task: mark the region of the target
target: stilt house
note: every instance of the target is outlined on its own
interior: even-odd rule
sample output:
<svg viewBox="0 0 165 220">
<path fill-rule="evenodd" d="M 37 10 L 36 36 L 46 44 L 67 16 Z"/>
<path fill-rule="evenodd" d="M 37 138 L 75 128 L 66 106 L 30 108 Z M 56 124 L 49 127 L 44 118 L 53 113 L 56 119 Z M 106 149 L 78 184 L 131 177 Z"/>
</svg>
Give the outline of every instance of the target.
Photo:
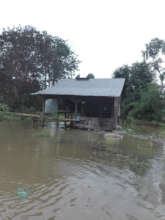
<svg viewBox="0 0 165 220">
<path fill-rule="evenodd" d="M 61 114 L 64 113 L 66 118 L 73 118 L 78 119 L 72 123 L 72 126 L 80 128 L 91 129 L 112 130 L 116 128 L 117 122 L 120 115 L 120 104 L 122 92 L 124 85 L 125 80 L 121 78 L 113 79 L 97 79 L 80 78 L 76 79 L 67 79 L 59 80 L 53 87 L 42 90 L 33 94 L 42 96 L 43 100 L 43 113 L 49 113 L 56 112 Z"/>
</svg>

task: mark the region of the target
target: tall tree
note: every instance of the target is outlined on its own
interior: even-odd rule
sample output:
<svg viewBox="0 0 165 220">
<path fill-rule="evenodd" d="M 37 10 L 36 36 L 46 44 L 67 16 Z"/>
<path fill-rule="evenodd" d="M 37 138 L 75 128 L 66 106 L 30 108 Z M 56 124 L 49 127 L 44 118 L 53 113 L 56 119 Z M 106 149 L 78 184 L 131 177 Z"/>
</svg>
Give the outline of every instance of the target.
<svg viewBox="0 0 165 220">
<path fill-rule="evenodd" d="M 74 72 L 78 67 L 79 62 L 76 55 L 72 51 L 64 40 L 58 37 L 49 35 L 47 32 L 39 32 L 34 28 L 30 26 L 20 27 L 4 30 L 0 35 L 0 77 L 2 86 L 0 90 L 2 95 L 3 93 L 9 101 L 11 96 L 12 103 L 15 100 L 24 100 L 23 95 L 27 95 L 31 92 L 44 88 L 53 84 L 59 79 L 69 77 L 71 77 Z"/>
<path fill-rule="evenodd" d="M 137 62 L 137 63 L 132 64 L 132 66 L 125 65 L 119 68 L 113 73 L 113 77 L 116 78 L 124 78 L 125 80 L 125 82 L 124 93 L 128 93 L 123 95 L 125 95 L 129 96 L 133 93 L 137 92 L 139 89 L 144 87 L 149 83 L 150 83 L 154 80 L 155 76 L 154 73 L 150 67 L 150 65 L 144 62 L 140 63 Z"/>
<path fill-rule="evenodd" d="M 152 83 L 155 77 L 154 76 L 154 72 L 151 70 L 150 65 L 144 62 L 140 63 L 135 63 L 131 65 L 133 66 L 128 66 L 126 65 L 119 68 L 113 73 L 113 77 L 116 78 L 124 78 L 125 80 L 125 84 L 123 93 L 122 106 L 122 112 L 121 112 L 123 117 L 126 118 L 130 111 L 134 108 L 134 104 L 135 100 L 139 100 L 140 96 L 140 93 L 141 89 L 145 88 L 148 84 Z"/>
<path fill-rule="evenodd" d="M 154 72 L 158 74 L 161 84 L 162 91 L 164 87 L 165 73 L 165 41 L 157 38 L 153 38 L 147 45 L 146 43 L 146 47 L 144 51 L 142 51 L 143 57 L 145 62 L 151 63 L 150 64 L 152 68 Z"/>
</svg>

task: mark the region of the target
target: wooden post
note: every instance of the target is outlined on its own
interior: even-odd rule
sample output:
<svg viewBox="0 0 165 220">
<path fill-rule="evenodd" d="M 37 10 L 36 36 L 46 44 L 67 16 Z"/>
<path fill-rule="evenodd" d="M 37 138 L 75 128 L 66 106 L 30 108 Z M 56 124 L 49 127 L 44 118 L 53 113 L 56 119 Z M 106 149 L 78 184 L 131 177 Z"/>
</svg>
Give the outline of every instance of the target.
<svg viewBox="0 0 165 220">
<path fill-rule="evenodd" d="M 74 113 L 77 114 L 78 112 L 78 103 L 77 102 L 73 103 L 75 104 L 75 108 Z"/>
<path fill-rule="evenodd" d="M 44 127 L 44 120 L 45 108 L 45 104 L 46 98 L 44 97 L 42 97 L 42 107 L 41 120 L 41 126 Z"/>
<path fill-rule="evenodd" d="M 120 98 L 116 97 L 114 99 L 114 130 L 116 128 L 118 120 L 119 104 L 119 99 Z"/>
<path fill-rule="evenodd" d="M 42 113 L 44 116 L 45 112 L 45 102 L 46 100 L 44 96 L 42 99 Z"/>
<path fill-rule="evenodd" d="M 64 112 L 64 117 L 65 115 L 64 120 L 64 127 L 66 130 L 66 123 L 67 125 L 66 120 L 67 116 L 67 112 Z"/>
<path fill-rule="evenodd" d="M 33 117 L 32 116 L 33 128 L 37 128 L 38 126 L 39 120 L 37 118 Z"/>
<path fill-rule="evenodd" d="M 64 126 L 65 130 L 67 126 L 67 123 L 65 119 L 64 121 Z"/>
</svg>

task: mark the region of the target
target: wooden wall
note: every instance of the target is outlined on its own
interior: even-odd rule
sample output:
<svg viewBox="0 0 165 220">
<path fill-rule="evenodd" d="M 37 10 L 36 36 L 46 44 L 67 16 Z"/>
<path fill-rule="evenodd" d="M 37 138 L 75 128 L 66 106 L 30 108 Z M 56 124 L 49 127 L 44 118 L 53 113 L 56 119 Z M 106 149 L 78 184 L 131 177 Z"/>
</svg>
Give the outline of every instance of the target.
<svg viewBox="0 0 165 220">
<path fill-rule="evenodd" d="M 73 122 L 73 127 L 88 129 L 97 130 L 113 130 L 116 128 L 118 120 L 118 118 L 120 114 L 120 97 L 109 98 L 95 97 L 79 97 L 61 96 L 57 96 L 53 98 L 55 98 L 64 100 L 64 102 L 67 106 L 67 101 L 71 100 L 75 98 L 80 100 L 80 104 L 82 100 L 85 100 L 86 104 L 86 107 L 90 107 L 90 105 L 88 104 L 91 100 L 91 104 L 96 100 L 97 105 L 94 107 L 98 109 L 98 112 L 101 111 L 102 107 L 103 106 L 109 102 L 111 111 L 108 117 L 101 117 L 103 116 L 89 114 L 85 115 L 81 114 L 82 113 L 78 111 L 75 115 L 80 115 L 81 120 L 78 122 Z M 43 102 L 43 111 L 45 111 L 45 106 Z M 72 113 L 74 110 L 74 103 L 73 106 Z M 93 107 L 91 110 L 91 114 L 93 109 Z M 49 97 L 43 97 L 46 98 L 51 98 Z M 45 102 L 45 99 L 42 100 Z M 112 106 L 112 110 L 111 108 Z"/>
</svg>

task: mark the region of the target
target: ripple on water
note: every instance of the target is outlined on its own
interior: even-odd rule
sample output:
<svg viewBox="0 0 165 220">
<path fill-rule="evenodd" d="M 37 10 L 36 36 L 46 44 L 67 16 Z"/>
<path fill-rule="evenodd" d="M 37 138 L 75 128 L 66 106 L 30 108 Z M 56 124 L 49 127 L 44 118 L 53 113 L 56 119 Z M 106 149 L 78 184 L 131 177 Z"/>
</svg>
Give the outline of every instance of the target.
<svg viewBox="0 0 165 220">
<path fill-rule="evenodd" d="M 86 209 L 97 210 L 96 206 L 101 207 L 100 211 L 100 217 L 103 216 L 108 219 L 110 215 L 110 210 L 107 203 L 112 204 L 109 196 L 121 197 L 121 194 L 123 190 L 122 185 L 122 181 L 126 182 L 126 175 L 122 174 L 120 170 L 118 170 L 118 176 L 116 172 L 116 168 L 110 168 L 95 162 L 89 161 L 85 164 L 84 161 L 63 160 L 63 169 L 65 166 L 65 161 L 66 163 L 67 169 L 71 170 L 70 174 L 64 175 L 59 178 L 49 178 L 49 180 L 44 183 L 35 183 L 31 185 L 26 185 L 26 187 L 29 187 L 31 192 L 29 197 L 25 201 L 20 200 L 14 191 L 7 192 L 7 188 L 14 189 L 18 182 L 10 182 L 9 179 L 6 179 L 8 186 L 5 191 L 0 192 L 0 216 L 5 217 L 9 219 L 20 219 L 25 218 L 25 215 L 29 219 L 33 217 L 40 218 L 44 218 L 48 219 L 57 217 L 62 219 L 61 215 L 66 212 L 67 209 L 72 216 L 72 212 L 70 213 L 70 209 L 73 209 L 75 213 L 76 213 L 75 209 L 81 210 L 83 216 L 93 216 L 92 212 L 85 211 Z M 105 200 L 99 200 L 103 196 Z M 78 217 L 78 212 L 77 214 L 74 215 Z M 120 175 L 120 179 L 118 178 Z M 97 218 L 97 216 L 93 215 Z"/>
<path fill-rule="evenodd" d="M 34 130 L 30 134 L 30 127 L 25 132 L 20 125 L 16 133 L 15 127 L 8 127 L 7 128 L 10 132 L 9 138 L 3 126 L 3 135 L 0 134 L 1 141 L 0 156 L 0 219 L 24 220 L 28 219 L 61 220 L 85 220 L 110 220 L 158 220 L 164 217 L 163 208 L 164 206 L 162 194 L 164 190 L 163 180 L 165 180 L 165 175 L 163 176 L 165 166 L 163 160 L 165 154 L 161 154 L 162 149 L 154 147 L 151 143 L 147 146 L 147 142 L 141 141 L 136 144 L 136 139 L 123 138 L 122 142 L 114 145 L 110 145 L 104 144 L 104 149 L 102 149 L 102 142 L 101 135 L 95 135 L 91 132 L 67 131 L 59 132 L 57 136 L 53 137 L 45 137 L 41 138 L 34 135 Z M 30 196 L 23 202 L 16 193 L 16 189 L 20 186 L 28 187 L 30 190 Z M 160 195 L 155 204 L 145 198 L 151 198 L 154 192 L 159 190 Z M 100 144 L 99 149 L 93 147 Z"/>
</svg>

